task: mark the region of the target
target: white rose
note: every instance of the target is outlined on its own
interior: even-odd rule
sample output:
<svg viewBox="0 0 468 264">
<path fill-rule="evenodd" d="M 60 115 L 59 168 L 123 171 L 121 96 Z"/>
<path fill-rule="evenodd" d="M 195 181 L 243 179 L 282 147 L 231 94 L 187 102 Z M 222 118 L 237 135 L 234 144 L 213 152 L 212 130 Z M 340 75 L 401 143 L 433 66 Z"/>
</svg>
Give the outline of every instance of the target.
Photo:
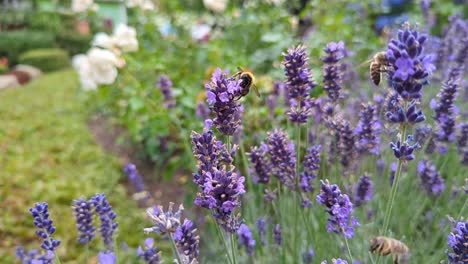
<svg viewBox="0 0 468 264">
<path fill-rule="evenodd" d="M 150 0 L 143 0 L 140 6 L 143 10 L 155 10 L 155 6 L 154 3 Z"/>
<path fill-rule="evenodd" d="M 132 27 L 130 27 L 124 24 L 119 24 L 115 30 L 112 37 L 114 42 L 116 46 L 122 50 L 122 51 L 127 52 L 137 51 L 138 49 L 138 41 L 136 37 L 136 30 Z"/>
<path fill-rule="evenodd" d="M 73 12 L 78 13 L 84 12 L 88 10 L 94 10 L 94 12 L 97 8 L 97 5 L 95 5 L 93 0 L 73 0 L 72 3 L 72 7 L 71 7 Z"/>
<path fill-rule="evenodd" d="M 228 0 L 203 0 L 203 3 L 207 9 L 211 10 L 215 12 L 219 13 L 223 12 L 226 8 L 228 3 Z"/>
<path fill-rule="evenodd" d="M 93 46 L 95 46 L 107 49 L 113 49 L 115 44 L 113 38 L 107 34 L 102 32 L 98 32 L 94 37 L 92 43 Z"/>
<path fill-rule="evenodd" d="M 115 54 L 110 51 L 104 49 L 96 48 L 91 48 L 88 52 L 88 61 L 90 68 L 89 67 L 90 72 L 89 73 L 90 79 L 94 80 L 98 84 L 112 84 L 115 80 L 117 76 L 118 72 L 116 67 L 119 63 L 119 59 Z"/>
<path fill-rule="evenodd" d="M 127 0 L 126 2 L 126 6 L 130 8 L 136 7 L 139 6 L 140 2 L 140 0 Z"/>
<path fill-rule="evenodd" d="M 72 60 L 72 64 L 75 69 L 77 70 L 81 84 L 81 88 L 86 91 L 90 90 L 94 90 L 97 89 L 97 85 L 95 81 L 93 80 L 91 74 L 92 70 L 87 56 L 83 54 L 78 54 L 80 55 L 75 55 Z"/>
</svg>

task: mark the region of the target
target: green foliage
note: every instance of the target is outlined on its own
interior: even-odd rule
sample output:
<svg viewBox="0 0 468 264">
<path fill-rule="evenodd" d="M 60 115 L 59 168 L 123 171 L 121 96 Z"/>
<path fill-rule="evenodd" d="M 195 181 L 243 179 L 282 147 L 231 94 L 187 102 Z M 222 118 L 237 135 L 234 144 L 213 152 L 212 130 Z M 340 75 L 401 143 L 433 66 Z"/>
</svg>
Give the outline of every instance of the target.
<svg viewBox="0 0 468 264">
<path fill-rule="evenodd" d="M 70 66 L 70 62 L 69 57 L 66 51 L 61 49 L 34 49 L 36 50 L 31 50 L 24 53 L 20 55 L 19 59 L 19 63 L 33 66 L 38 68 L 44 72 L 48 72 L 58 70 Z"/>
<path fill-rule="evenodd" d="M 44 201 L 49 202 L 50 216 L 57 228 L 56 238 L 63 240 L 57 251 L 63 263 L 85 263 L 85 248 L 76 242 L 77 235 L 71 207 L 72 200 L 81 196 L 89 198 L 96 193 L 106 193 L 118 216 L 119 223 L 117 245 L 123 242 L 134 248 L 145 238 L 141 230 L 148 225 L 143 213 L 127 195 L 125 187 L 119 182 L 122 176 L 121 170 L 122 164 L 115 158 L 106 154 L 97 144 L 87 125 L 89 114 L 83 107 L 84 99 L 78 92 L 78 82 L 75 72 L 68 70 L 50 74 L 19 89 L 8 90 L 1 93 L 0 115 L 2 120 L 0 132 L 0 160 L 1 172 L 0 205 L 3 209 L 0 225 L 2 229 L 2 238 L 0 242 L 0 258 L 2 263 L 14 263 L 15 247 L 21 244 L 28 249 L 38 248 L 40 243 L 34 232 L 34 228 L 28 208 L 33 206 L 35 202 Z M 94 258 L 102 247 L 99 239 L 90 244 L 90 257 Z"/>
<path fill-rule="evenodd" d="M 89 48 L 90 44 L 92 40 L 92 36 L 91 35 L 87 36 L 78 34 L 75 32 L 66 31 L 62 31 L 57 34 L 56 39 L 57 45 L 61 48 L 65 50 L 71 55 L 79 54 L 82 53 L 86 53 L 86 52 Z"/>
<path fill-rule="evenodd" d="M 50 48 L 54 46 L 55 37 L 53 33 L 47 32 L 38 31 L 22 30 L 23 31 L 0 32 L 0 53 L 4 53 L 8 54 L 9 58 L 11 64 L 17 64 L 19 55 L 31 49 Z"/>
</svg>

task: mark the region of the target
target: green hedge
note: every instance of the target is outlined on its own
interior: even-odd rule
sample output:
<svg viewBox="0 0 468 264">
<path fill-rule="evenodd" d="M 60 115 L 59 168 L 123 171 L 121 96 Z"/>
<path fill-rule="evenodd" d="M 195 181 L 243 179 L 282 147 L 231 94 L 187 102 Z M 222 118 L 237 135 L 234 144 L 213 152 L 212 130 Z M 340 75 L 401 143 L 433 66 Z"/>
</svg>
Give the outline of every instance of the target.
<svg viewBox="0 0 468 264">
<path fill-rule="evenodd" d="M 33 66 L 38 68 L 44 72 L 48 72 L 53 71 L 67 67 L 70 65 L 70 62 L 68 54 L 65 50 L 59 49 L 37 49 L 26 52 L 19 57 L 19 63 Z"/>
<path fill-rule="evenodd" d="M 47 48 L 51 48 L 55 46 L 55 38 L 54 34 L 48 32 L 38 31 L 20 30 L 22 31 L 0 32 L 0 53 L 7 53 L 11 64 L 17 64 L 19 55 L 27 51 L 34 49 Z"/>
<path fill-rule="evenodd" d="M 71 32 L 65 32 L 65 31 L 57 34 L 56 41 L 58 46 L 63 49 L 67 51 L 71 55 L 79 54 L 82 53 L 86 53 L 86 51 L 90 48 L 90 44 L 92 40 L 93 36 L 92 35 L 86 36 L 81 35 L 75 32 L 69 31 Z"/>
</svg>

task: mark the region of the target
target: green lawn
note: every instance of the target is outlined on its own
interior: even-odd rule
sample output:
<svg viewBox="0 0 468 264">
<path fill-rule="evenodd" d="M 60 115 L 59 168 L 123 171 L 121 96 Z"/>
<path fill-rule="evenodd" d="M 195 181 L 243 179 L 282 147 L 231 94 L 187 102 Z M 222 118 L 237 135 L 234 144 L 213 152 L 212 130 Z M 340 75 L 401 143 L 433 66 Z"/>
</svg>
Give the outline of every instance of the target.
<svg viewBox="0 0 468 264">
<path fill-rule="evenodd" d="M 40 241 L 35 236 L 35 230 L 28 209 L 36 202 L 48 201 L 51 216 L 57 228 L 56 237 L 62 240 L 62 245 L 57 249 L 62 262 L 70 263 L 84 257 L 84 247 L 76 244 L 77 234 L 71 208 L 71 201 L 81 196 L 89 197 L 96 193 L 106 193 L 118 216 L 119 227 L 118 234 L 126 234 L 117 240 L 119 244 L 124 241 L 133 247 L 145 238 L 141 228 L 150 224 L 144 217 L 144 210 L 136 208 L 136 204 L 127 197 L 125 187 L 118 181 L 123 177 L 120 163 L 116 158 L 104 153 L 88 130 L 87 123 L 89 112 L 84 103 L 85 95 L 79 90 L 77 77 L 72 69 L 46 75 L 24 87 L 4 91 L 0 91 L 0 114 L 1 118 L 0 135 L 0 263 L 13 263 L 15 247 L 22 244 L 28 249 L 39 247 Z M 100 241 L 93 240 L 91 252 L 94 256 L 101 247 Z"/>
</svg>

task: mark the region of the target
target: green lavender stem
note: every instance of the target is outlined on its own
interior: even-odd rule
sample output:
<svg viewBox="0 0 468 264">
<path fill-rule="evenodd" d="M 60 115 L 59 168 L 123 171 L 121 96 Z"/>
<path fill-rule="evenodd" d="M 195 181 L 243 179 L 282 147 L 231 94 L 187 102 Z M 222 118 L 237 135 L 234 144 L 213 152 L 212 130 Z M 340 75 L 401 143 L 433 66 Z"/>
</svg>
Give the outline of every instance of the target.
<svg viewBox="0 0 468 264">
<path fill-rule="evenodd" d="M 171 245 L 177 260 L 179 264 L 183 264 L 182 259 L 180 255 L 174 240 L 172 233 L 169 233 L 169 237 L 171 242 Z"/>
<path fill-rule="evenodd" d="M 237 259 L 236 258 L 237 256 L 237 252 L 235 243 L 234 234 L 231 233 L 230 236 L 231 251 L 232 253 L 233 264 L 236 264 L 237 263 Z"/>
<path fill-rule="evenodd" d="M 297 145 L 296 166 L 295 188 L 295 198 L 296 196 L 295 203 L 295 218 L 294 223 L 295 221 L 294 228 L 294 248 L 298 253 L 296 260 L 300 260 L 300 255 L 299 236 L 300 234 L 298 221 L 299 215 L 300 200 L 299 189 L 299 171 L 300 159 L 301 137 L 301 129 L 300 124 L 297 124 L 296 129 L 297 137 L 296 141 Z"/>
<path fill-rule="evenodd" d="M 353 261 L 353 257 L 351 253 L 350 247 L 349 246 L 348 241 L 345 235 L 344 237 L 346 246 L 347 248 L 348 254 L 350 259 L 350 263 L 354 262 Z M 344 235 L 344 231 L 343 234 Z"/>
<path fill-rule="evenodd" d="M 233 262 L 231 258 L 231 253 L 227 244 L 227 243 L 224 232 L 222 230 L 216 221 L 216 220 L 213 216 L 213 219 L 219 235 L 220 236 L 223 243 L 224 249 L 225 247 L 226 258 L 227 258 L 229 263 L 233 264 Z"/>
</svg>

